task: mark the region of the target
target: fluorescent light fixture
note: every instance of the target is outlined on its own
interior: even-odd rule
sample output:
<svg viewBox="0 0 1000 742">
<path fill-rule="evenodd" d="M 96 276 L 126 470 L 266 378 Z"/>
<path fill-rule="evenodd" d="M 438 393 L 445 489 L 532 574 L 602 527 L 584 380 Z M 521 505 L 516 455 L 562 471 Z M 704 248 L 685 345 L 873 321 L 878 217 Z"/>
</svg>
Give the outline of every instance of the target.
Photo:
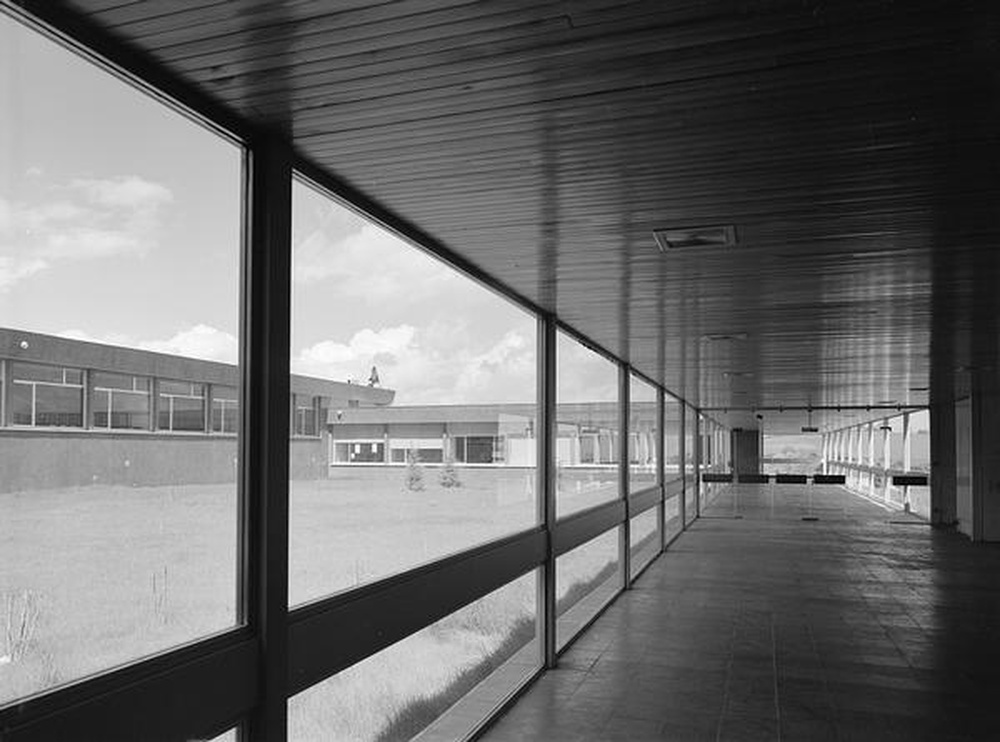
<svg viewBox="0 0 1000 742">
<path fill-rule="evenodd" d="M 722 225 L 718 226 L 708 226 L 653 229 L 653 235 L 661 252 L 666 252 L 686 248 L 709 247 L 731 247 L 737 245 L 737 233 L 734 225 Z"/>
<path fill-rule="evenodd" d="M 814 426 L 801 426 L 801 433 L 819 433 L 819 428 Z"/>
</svg>

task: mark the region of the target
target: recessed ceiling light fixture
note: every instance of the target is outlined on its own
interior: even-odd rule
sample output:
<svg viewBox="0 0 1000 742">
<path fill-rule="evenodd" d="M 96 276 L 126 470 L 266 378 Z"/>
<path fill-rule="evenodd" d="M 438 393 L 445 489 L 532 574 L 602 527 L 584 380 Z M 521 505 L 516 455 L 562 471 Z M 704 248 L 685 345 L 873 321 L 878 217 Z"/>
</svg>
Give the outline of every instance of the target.
<svg viewBox="0 0 1000 742">
<path fill-rule="evenodd" d="M 710 341 L 716 341 L 745 340 L 749 337 L 747 332 L 738 332 L 736 333 L 707 333 L 701 336 L 704 339 Z"/>
<path fill-rule="evenodd" d="M 661 252 L 666 252 L 686 248 L 709 247 L 731 247 L 737 245 L 737 232 L 734 225 L 688 227 L 657 229 L 653 230 L 653 235 Z"/>
</svg>

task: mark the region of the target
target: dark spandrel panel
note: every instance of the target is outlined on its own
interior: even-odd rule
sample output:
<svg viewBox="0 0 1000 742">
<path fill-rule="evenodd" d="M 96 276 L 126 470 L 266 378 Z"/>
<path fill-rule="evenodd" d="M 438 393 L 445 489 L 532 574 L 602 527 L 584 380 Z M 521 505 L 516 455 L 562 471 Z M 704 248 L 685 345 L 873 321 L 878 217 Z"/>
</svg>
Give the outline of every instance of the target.
<svg viewBox="0 0 1000 742">
<path fill-rule="evenodd" d="M 309 185 L 297 180 L 293 187 L 292 373 L 293 383 L 290 451 L 290 601 L 293 605 L 352 588 L 536 525 L 538 518 L 536 411 L 536 318 Z"/>
<path fill-rule="evenodd" d="M 823 484 L 834 485 L 838 484 L 842 485 L 846 483 L 846 479 L 845 475 L 827 474 L 817 474 L 813 476 L 813 484 Z"/>
<path fill-rule="evenodd" d="M 774 479 L 776 484 L 806 484 L 808 481 L 808 475 L 792 474 L 775 474 Z"/>
<path fill-rule="evenodd" d="M 0 472 L 0 707 L 234 627 L 237 622 L 237 439 L 156 432 L 165 412 L 174 429 L 204 429 L 204 411 L 154 394 L 155 374 L 162 370 L 166 392 L 190 370 L 210 370 L 215 376 L 185 381 L 187 394 L 228 370 L 238 377 L 242 153 L 236 146 L 4 13 L 0 13 L 0 151 L 4 152 L 0 194 L 0 354 L 6 398 Z"/>
<path fill-rule="evenodd" d="M 896 475 L 892 476 L 892 485 L 901 486 L 927 487 L 929 479 L 927 475 Z"/>
</svg>

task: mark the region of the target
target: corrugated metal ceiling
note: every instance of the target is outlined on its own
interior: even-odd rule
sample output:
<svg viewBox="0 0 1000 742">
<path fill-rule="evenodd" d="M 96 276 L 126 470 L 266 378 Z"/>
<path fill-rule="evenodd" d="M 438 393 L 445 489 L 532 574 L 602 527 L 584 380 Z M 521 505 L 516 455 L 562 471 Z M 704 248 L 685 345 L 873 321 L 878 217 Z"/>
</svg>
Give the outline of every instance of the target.
<svg viewBox="0 0 1000 742">
<path fill-rule="evenodd" d="M 535 1 L 268 2 L 72 0 L 66 4 L 240 116 L 281 127 L 304 157 L 334 175 L 697 405 L 713 408 L 926 403 L 932 376 L 950 381 L 955 368 L 971 364 L 980 333 L 996 333 L 997 221 L 993 213 L 996 86 L 995 11 L 973 2 L 777 0 L 687 2 L 579 0 Z M 651 232 L 660 227 L 733 224 L 740 238 L 737 247 L 659 251 Z M 816 425 L 836 426 L 835 413 L 815 418 Z"/>
</svg>

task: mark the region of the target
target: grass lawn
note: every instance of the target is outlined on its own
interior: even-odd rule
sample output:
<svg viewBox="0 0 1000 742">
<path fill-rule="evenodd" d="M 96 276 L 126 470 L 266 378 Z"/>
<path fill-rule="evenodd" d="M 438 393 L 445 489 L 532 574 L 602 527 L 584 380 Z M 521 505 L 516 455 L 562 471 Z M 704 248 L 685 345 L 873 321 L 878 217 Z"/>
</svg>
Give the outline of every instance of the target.
<svg viewBox="0 0 1000 742">
<path fill-rule="evenodd" d="M 0 704 L 229 628 L 236 617 L 237 510 L 235 484 L 129 488 L 105 486 L 0 494 Z M 533 471 L 520 469 L 458 469 L 460 487 L 442 487 L 438 469 L 425 467 L 421 492 L 405 488 L 403 467 L 336 468 L 329 480 L 291 482 L 290 591 L 293 604 L 324 596 L 532 526 L 536 513 Z M 470 668 L 493 658 L 514 630 L 521 630 L 535 613 L 534 576 L 528 576 L 307 692 L 323 701 L 292 701 L 295 740 L 376 739 L 394 712 L 446 688 Z M 581 550 L 563 563 L 557 584 L 560 596 L 599 572 L 613 554 L 612 549 Z M 569 473 L 571 488 L 560 495 L 573 510 L 608 499 L 604 488 L 583 472 Z M 360 738 L 323 722 L 349 713 L 366 718 L 351 728 L 367 730 Z"/>
</svg>

